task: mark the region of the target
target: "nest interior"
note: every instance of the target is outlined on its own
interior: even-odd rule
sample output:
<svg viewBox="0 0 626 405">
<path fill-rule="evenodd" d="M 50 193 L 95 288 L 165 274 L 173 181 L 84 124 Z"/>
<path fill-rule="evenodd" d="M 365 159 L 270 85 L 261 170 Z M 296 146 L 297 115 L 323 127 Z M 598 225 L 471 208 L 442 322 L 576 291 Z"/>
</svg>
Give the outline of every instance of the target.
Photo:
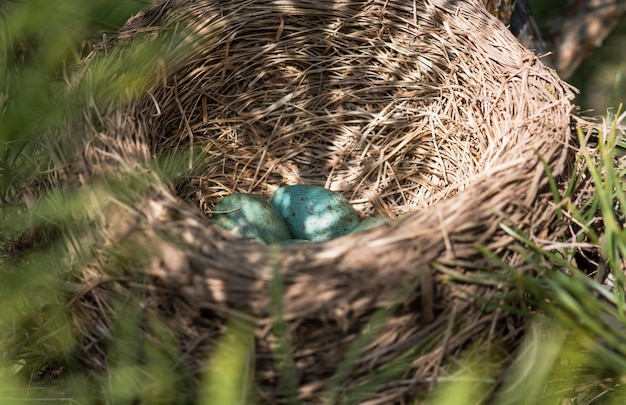
<svg viewBox="0 0 626 405">
<path fill-rule="evenodd" d="M 78 152 L 61 156 L 65 181 L 86 187 L 111 174 L 136 176 L 158 158 L 182 154 L 191 169 L 181 181 L 172 182 L 157 171 L 149 171 L 150 187 L 133 192 L 129 203 L 120 204 L 118 198 L 102 199 L 90 245 L 99 255 L 80 271 L 82 283 L 93 287 L 71 301 L 80 319 L 100 325 L 80 328 L 90 346 L 83 349 L 88 362 L 101 364 L 107 353 L 96 342 L 105 341 L 106 316 L 94 317 L 111 290 L 128 291 L 131 284 L 97 282 L 111 273 L 111 247 L 140 246 L 148 251 L 147 259 L 123 266 L 126 273 L 144 269 L 151 294 L 146 304 L 167 320 L 188 362 L 200 364 L 228 317 L 237 316 L 255 320 L 256 333 L 257 377 L 263 397 L 273 402 L 282 395 L 274 384 L 278 373 L 271 360 L 273 351 L 271 291 L 278 276 L 282 284 L 284 312 L 298 375 L 299 396 L 310 401 L 320 397 L 348 348 L 380 308 L 396 308 L 357 360 L 344 390 L 359 386 L 373 371 L 410 352 L 415 355 L 394 379 L 371 395 L 388 400 L 418 393 L 435 377 L 441 361 L 474 340 L 502 338 L 516 328 L 493 329 L 502 314 L 485 312 L 482 303 L 442 282 L 442 269 L 470 272 L 462 263 L 482 261 L 476 245 L 480 243 L 514 266 L 520 257 L 507 248 L 512 238 L 498 227 L 504 218 L 522 232 L 549 238 L 553 212 L 543 194 L 547 182 L 546 165 L 556 177 L 565 171 L 570 137 L 571 90 L 490 15 L 479 1 L 395 0 L 282 1 L 278 0 L 160 0 L 146 8 L 97 49 L 85 63 L 83 77 L 97 59 L 139 39 L 163 37 L 165 32 L 175 32 L 183 40 L 167 45 L 176 50 L 174 59 L 154 59 L 155 82 L 133 102 L 93 107 L 74 122 L 86 137 L 58 150 Z M 239 238 L 211 226 L 210 212 L 217 201 L 232 192 L 252 192 L 267 197 L 279 186 L 300 183 L 322 185 L 347 197 L 363 217 L 383 215 L 399 219 L 367 232 L 331 241 L 279 249 Z M 424 348 L 420 343 L 435 336 L 439 345 Z"/>
</svg>

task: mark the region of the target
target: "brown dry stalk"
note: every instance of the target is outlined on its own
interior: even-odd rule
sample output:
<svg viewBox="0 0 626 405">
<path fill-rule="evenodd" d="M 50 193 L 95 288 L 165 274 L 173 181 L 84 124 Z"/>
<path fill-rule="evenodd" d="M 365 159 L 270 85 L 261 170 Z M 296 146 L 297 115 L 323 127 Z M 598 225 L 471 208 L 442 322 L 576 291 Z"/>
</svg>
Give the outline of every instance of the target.
<svg viewBox="0 0 626 405">
<path fill-rule="evenodd" d="M 626 0 L 570 0 L 562 13 L 557 17 L 547 23 L 544 37 L 548 44 L 547 47 L 554 52 L 550 59 L 563 79 L 568 79 L 576 69 L 602 42 L 622 19 L 626 13 Z"/>
</svg>

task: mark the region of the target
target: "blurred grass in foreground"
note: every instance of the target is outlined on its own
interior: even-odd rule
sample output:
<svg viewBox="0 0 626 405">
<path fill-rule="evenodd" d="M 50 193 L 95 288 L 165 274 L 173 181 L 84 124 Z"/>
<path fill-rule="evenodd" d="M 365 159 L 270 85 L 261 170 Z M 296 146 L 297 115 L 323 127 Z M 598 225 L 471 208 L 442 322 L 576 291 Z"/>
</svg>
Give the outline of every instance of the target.
<svg viewBox="0 0 626 405">
<path fill-rule="evenodd" d="M 222 338 L 207 364 L 202 388 L 189 383 L 175 340 L 156 318 L 140 326 L 142 290 L 132 297 L 117 297 L 114 301 L 110 355 L 107 371 L 98 376 L 85 372 L 73 353 L 78 338 L 66 308 L 67 296 L 75 294 L 71 268 L 81 263 L 67 263 L 62 234 L 80 235 L 89 228 L 83 219 L 102 190 L 95 188 L 70 195 L 61 191 L 50 192 L 41 202 L 31 199 L 39 188 L 46 188 L 45 172 L 51 168 L 49 146 L 70 113 L 80 108 L 86 94 L 105 102 L 133 96 L 149 83 L 142 79 L 151 75 L 142 61 L 155 48 L 128 49 L 129 67 L 124 80 L 111 81 L 109 75 L 119 67 L 118 60 L 104 58 L 98 62 L 89 83 L 79 94 L 64 94 L 66 72 L 83 57 L 83 34 L 96 27 L 120 25 L 134 6 L 141 8 L 143 4 L 127 1 L 74 1 L 13 1 L 0 11 L 0 215 L 0 300 L 0 403 L 173 403 L 198 398 L 194 390 L 199 390 L 202 403 L 252 403 L 256 399 L 250 392 L 254 354 L 250 326 L 232 321 L 225 329 Z M 575 239 L 543 248 L 508 226 L 503 228 L 518 240 L 516 247 L 540 277 L 532 277 L 504 265 L 507 282 L 518 286 L 520 294 L 538 313 L 506 376 L 498 376 L 484 367 L 492 358 L 473 358 L 469 348 L 466 361 L 441 380 L 438 387 L 426 401 L 433 404 L 482 403 L 489 399 L 496 404 L 575 403 L 622 403 L 626 400 L 622 380 L 626 374 L 626 316 L 624 312 L 624 263 L 626 252 L 624 179 L 626 167 L 615 155 L 626 142 L 615 124 L 625 117 L 613 118 L 597 136 L 597 147 L 587 148 L 588 138 L 581 131 L 579 165 L 584 168 L 565 191 L 553 190 L 562 218 L 572 218 L 578 227 Z M 279 342 L 276 355 L 286 373 L 281 385 L 296 404 L 289 343 L 281 313 L 281 279 L 275 275 L 272 298 L 275 314 L 275 332 Z M 387 314 L 385 310 L 372 319 L 370 334 L 364 333 L 346 356 L 326 396 L 330 403 L 351 371 L 350 362 L 362 350 Z M 45 242 L 27 255 L 15 257 L 6 247 L 30 229 L 38 229 Z M 371 379 L 369 385 L 350 395 L 354 404 L 365 394 L 401 371 L 406 357 Z M 597 251 L 597 275 L 593 278 L 575 266 L 575 256 Z M 114 191 L 124 198 L 150 181 L 140 177 L 120 181 Z M 179 176 L 184 166 L 174 156 L 155 163 L 156 170 Z M 587 200 L 576 200 L 575 185 L 587 176 L 592 176 L 594 191 Z M 142 258 L 128 256 L 129 249 L 120 251 L 120 266 Z M 141 341 L 140 328 L 149 329 L 158 340 Z M 101 10 L 123 10 L 102 20 Z M 602 281 L 610 274 L 614 288 L 609 289 Z M 21 49 L 26 42 L 31 49 Z"/>
<path fill-rule="evenodd" d="M 623 153 L 626 148 L 626 135 L 617 126 L 626 119 L 624 114 L 618 117 L 611 116 L 597 133 L 579 131 L 580 152 L 578 156 L 577 169 L 565 190 L 559 191 L 553 178 L 554 203 L 559 207 L 558 217 L 570 221 L 575 229 L 570 239 L 540 246 L 529 237 L 518 232 L 503 221 L 502 228 L 518 240 L 514 247 L 524 258 L 525 264 L 520 267 L 534 270 L 529 272 L 510 267 L 488 251 L 483 254 L 493 259 L 494 267 L 505 271 L 507 281 L 514 283 L 520 293 L 535 310 L 533 322 L 515 356 L 512 366 L 499 384 L 474 360 L 462 363 L 452 375 L 443 379 L 432 398 L 432 404 L 467 403 L 483 403 L 488 397 L 491 404 L 626 404 L 626 390 L 623 383 L 626 376 L 626 320 L 624 295 L 626 260 L 626 200 L 624 190 L 626 171 L 626 160 Z M 580 189 L 581 185 L 589 188 L 583 193 Z M 503 281 L 494 276 L 494 282 Z M 462 274 L 459 280 L 467 280 Z M 586 270 L 579 268 L 579 262 Z"/>
</svg>

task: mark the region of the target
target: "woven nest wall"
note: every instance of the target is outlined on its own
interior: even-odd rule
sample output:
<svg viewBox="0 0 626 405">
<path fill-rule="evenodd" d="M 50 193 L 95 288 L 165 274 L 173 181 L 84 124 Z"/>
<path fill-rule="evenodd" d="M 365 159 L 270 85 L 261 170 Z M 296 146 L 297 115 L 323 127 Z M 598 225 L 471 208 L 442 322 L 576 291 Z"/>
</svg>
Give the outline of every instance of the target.
<svg viewBox="0 0 626 405">
<path fill-rule="evenodd" d="M 111 294 L 126 294 L 136 286 L 138 270 L 145 272 L 145 307 L 163 318 L 192 368 L 198 371 L 230 317 L 238 316 L 256 323 L 256 378 L 263 400 L 276 402 L 284 395 L 276 386 L 279 372 L 271 357 L 276 342 L 271 331 L 274 309 L 271 291 L 279 277 L 301 399 L 318 401 L 350 346 L 381 308 L 395 308 L 361 354 L 343 387 L 347 392 L 387 365 L 411 353 L 411 361 L 372 397 L 385 402 L 424 392 L 437 375 L 441 363 L 474 341 L 505 341 L 523 329 L 524 321 L 484 310 L 483 298 L 502 289 L 467 284 L 459 290 L 449 281 L 450 272 L 468 274 L 488 264 L 476 246 L 484 245 L 512 267 L 522 262 L 508 247 L 513 239 L 498 226 L 503 221 L 525 234 L 551 239 L 553 212 L 546 192 L 546 165 L 556 177 L 564 173 L 568 156 L 571 90 L 522 46 L 500 22 L 486 12 L 480 1 L 390 0 L 349 1 L 163 0 L 155 3 L 133 18 L 86 61 L 83 75 L 88 75 L 92 61 L 139 39 L 164 37 L 166 32 L 182 34 L 175 60 L 154 61 L 155 83 L 132 103 L 93 107 L 72 124 L 85 134 L 84 143 L 74 139 L 63 148 L 77 152 L 64 156 L 65 181 L 81 186 L 98 185 L 111 176 L 149 178 L 149 186 L 130 191 L 124 199 L 106 197 L 106 187 L 98 189 L 98 211 L 93 214 L 94 232 L 87 243 L 95 258 L 80 266 L 80 280 L 87 288 L 70 302 L 83 338 L 82 356 L 86 367 L 105 368 Z M 267 198 L 278 186 L 300 183 L 322 185 L 347 197 L 363 217 L 382 215 L 399 219 L 373 230 L 326 242 L 280 248 L 243 240 L 210 225 L 213 204 L 232 192 L 255 192 Z M 182 156 L 191 173 L 173 183 L 152 162 L 171 155 Z M 143 253 L 119 268 L 119 252 Z"/>
</svg>

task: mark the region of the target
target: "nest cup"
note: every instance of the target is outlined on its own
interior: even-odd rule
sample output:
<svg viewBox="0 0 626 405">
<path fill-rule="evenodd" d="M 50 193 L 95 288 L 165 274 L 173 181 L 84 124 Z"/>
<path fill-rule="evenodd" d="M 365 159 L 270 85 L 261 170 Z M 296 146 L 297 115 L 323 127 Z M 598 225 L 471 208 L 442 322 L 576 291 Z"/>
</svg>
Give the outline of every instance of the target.
<svg viewBox="0 0 626 405">
<path fill-rule="evenodd" d="M 83 79 L 101 55 L 110 55 L 139 39 L 152 41 L 175 31 L 180 41 L 168 44 L 172 59 L 154 59 L 155 83 L 131 102 L 92 106 L 74 123 L 85 135 L 84 142 L 71 141 L 74 154 L 64 157 L 65 181 L 85 188 L 116 176 L 149 177 L 149 186 L 129 190 L 125 204 L 102 199 L 90 244 L 99 257 L 80 269 L 81 281 L 92 288 L 71 300 L 84 337 L 83 362 L 91 368 L 104 367 L 108 307 L 91 305 L 130 292 L 136 284 L 110 277 L 120 247 L 140 247 L 146 258 L 114 267 L 126 275 L 147 274 L 145 307 L 158 314 L 175 338 L 192 370 L 199 370 L 228 319 L 246 319 L 255 325 L 256 380 L 261 399 L 278 402 L 287 394 L 276 385 L 281 373 L 274 360 L 276 339 L 272 331 L 276 309 L 271 294 L 279 284 L 300 399 L 317 402 L 337 380 L 336 373 L 352 343 L 368 329 L 371 336 L 335 395 L 348 394 L 395 361 L 404 361 L 402 369 L 368 396 L 373 401 L 390 401 L 423 393 L 436 377 L 441 364 L 473 342 L 500 342 L 523 329 L 524 321 L 489 311 L 472 294 L 487 296 L 496 289 L 468 284 L 458 291 L 449 275 L 468 273 L 487 264 L 476 246 L 483 245 L 514 267 L 521 259 L 508 247 L 513 239 L 498 226 L 504 221 L 523 233 L 550 239 L 553 211 L 546 195 L 547 168 L 554 177 L 563 174 L 568 155 L 571 92 L 567 85 L 523 47 L 478 1 L 392 0 L 349 1 L 170 0 L 156 2 L 128 21 L 120 31 L 97 48 L 84 65 Z M 251 192 L 267 197 L 279 186 L 300 183 L 325 186 L 347 197 L 362 216 L 383 215 L 399 219 L 375 229 L 331 241 L 280 248 L 243 240 L 211 225 L 211 209 L 221 198 L 234 192 Z M 182 156 L 186 175 L 174 180 L 153 168 L 155 160 Z M 372 319 L 384 308 L 389 312 L 373 333 Z M 517 322 L 518 328 L 495 326 Z"/>
</svg>

